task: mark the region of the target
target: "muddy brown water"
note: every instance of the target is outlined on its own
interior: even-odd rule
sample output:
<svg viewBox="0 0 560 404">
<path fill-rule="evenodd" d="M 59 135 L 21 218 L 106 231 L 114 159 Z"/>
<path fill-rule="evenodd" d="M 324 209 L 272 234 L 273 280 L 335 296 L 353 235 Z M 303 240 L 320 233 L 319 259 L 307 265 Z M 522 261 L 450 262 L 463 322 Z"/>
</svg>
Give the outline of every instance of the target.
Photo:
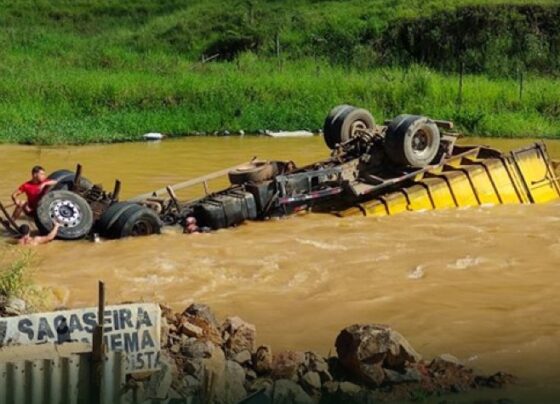
<svg viewBox="0 0 560 404">
<path fill-rule="evenodd" d="M 171 229 L 161 236 L 96 243 L 85 242 L 55 242 L 37 249 L 35 280 L 41 285 L 53 287 L 65 306 L 94 305 L 97 279 L 106 281 L 110 303 L 142 299 L 166 302 L 180 310 L 193 301 L 208 303 L 221 317 L 236 314 L 257 325 L 259 342 L 272 344 L 274 348 L 313 349 L 327 354 L 332 348 L 339 329 L 354 322 L 386 322 L 405 335 L 426 358 L 448 351 L 482 372 L 509 371 L 521 377 L 515 391 L 531 398 L 537 388 L 552 400 L 560 397 L 560 292 L 560 203 L 534 206 L 502 206 L 403 214 L 385 218 L 338 218 L 328 215 L 305 215 L 281 220 L 250 224 L 209 234 L 185 236 Z M 321 139 L 276 139 L 247 137 L 243 138 L 195 138 L 152 143 L 58 147 L 0 146 L 0 198 L 5 202 L 14 188 L 26 179 L 31 165 L 42 164 L 49 170 L 69 168 L 80 161 L 86 176 L 111 188 L 115 177 L 123 181 L 123 198 L 246 161 L 251 156 L 274 159 L 291 159 L 300 164 L 323 158 L 328 154 Z M 469 139 L 469 143 L 483 143 L 507 150 L 527 144 L 532 140 Z M 560 158 L 560 142 L 548 141 L 551 156 Z"/>
</svg>

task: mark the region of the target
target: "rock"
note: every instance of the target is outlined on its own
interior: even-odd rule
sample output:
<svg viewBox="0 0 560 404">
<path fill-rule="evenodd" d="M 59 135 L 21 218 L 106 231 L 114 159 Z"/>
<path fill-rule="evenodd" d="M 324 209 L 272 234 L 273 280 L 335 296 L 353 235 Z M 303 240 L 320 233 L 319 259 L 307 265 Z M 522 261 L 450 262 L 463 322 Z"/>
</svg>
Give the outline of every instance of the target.
<svg viewBox="0 0 560 404">
<path fill-rule="evenodd" d="M 245 372 L 243 368 L 237 363 L 233 361 L 226 361 L 225 371 L 224 375 L 225 383 L 225 395 L 224 393 L 225 402 L 237 403 L 246 396 L 246 391 L 244 387 L 245 377 Z"/>
<path fill-rule="evenodd" d="M 270 393 L 269 395 L 272 395 L 272 387 L 274 383 L 271 379 L 267 378 L 258 378 L 248 383 L 248 391 L 251 392 L 255 392 L 260 390 L 264 390 Z"/>
<path fill-rule="evenodd" d="M 195 336 L 200 339 L 208 340 L 217 345 L 221 345 L 223 342 L 218 327 L 218 323 L 216 319 L 208 306 L 201 304 L 192 304 L 182 313 L 180 322 L 181 326 L 180 329 L 187 333 L 190 336 Z M 199 328 L 201 332 L 196 328 L 189 326 L 188 323 Z"/>
<path fill-rule="evenodd" d="M 251 361 L 252 356 L 250 352 L 247 350 L 245 350 L 238 353 L 234 356 L 233 360 L 240 364 L 244 364 Z"/>
<path fill-rule="evenodd" d="M 197 359 L 208 358 L 212 356 L 212 354 L 216 348 L 211 342 L 198 340 L 191 338 L 186 341 L 186 343 L 182 344 L 181 351 L 182 354 L 189 358 Z"/>
<path fill-rule="evenodd" d="M 185 373 L 193 376 L 197 378 L 197 379 L 201 377 L 202 373 L 203 364 L 201 359 L 193 359 L 191 360 L 186 360 L 183 365 L 183 370 L 184 368 Z"/>
<path fill-rule="evenodd" d="M 176 354 L 180 352 L 181 350 L 181 345 L 177 344 L 173 344 L 169 349 L 172 353 Z"/>
<path fill-rule="evenodd" d="M 255 371 L 259 374 L 268 374 L 272 369 L 272 363 L 273 357 L 271 348 L 268 346 L 260 346 L 256 351 L 253 356 L 253 360 Z"/>
<path fill-rule="evenodd" d="M 349 382 L 341 382 L 339 385 L 339 391 L 340 391 L 345 394 L 354 394 L 360 392 L 361 388 L 361 387 L 353 383 Z"/>
<path fill-rule="evenodd" d="M 224 346 L 227 353 L 233 355 L 246 350 L 253 353 L 256 336 L 256 329 L 254 325 L 246 322 L 240 318 L 235 316 L 236 317 L 228 317 L 225 321 L 221 328 L 222 332 L 222 337 L 224 341 Z"/>
<path fill-rule="evenodd" d="M 321 388 L 321 379 L 319 373 L 311 371 L 304 374 L 301 379 L 302 384 L 309 390 L 320 390 Z"/>
<path fill-rule="evenodd" d="M 201 338 L 203 335 L 203 329 L 189 322 L 188 320 L 184 319 L 181 324 L 180 329 L 179 327 L 179 332 L 190 337 Z"/>
<path fill-rule="evenodd" d="M 162 316 L 161 320 L 160 337 L 160 344 L 162 347 L 166 347 L 169 341 L 170 326 L 166 318 Z"/>
<path fill-rule="evenodd" d="M 399 333 L 384 325 L 374 324 L 362 325 L 356 324 L 341 331 L 337 338 L 335 343 L 339 360 L 343 367 L 360 379 L 375 386 L 380 385 L 386 376 L 382 368 L 404 372 L 405 364 L 418 362 L 422 358 Z"/>
<path fill-rule="evenodd" d="M 340 383 L 338 382 L 333 381 L 329 381 L 325 383 L 324 383 L 322 387 L 326 394 L 333 395 L 337 393 L 338 392 Z"/>
<path fill-rule="evenodd" d="M 229 130 L 224 130 L 223 133 L 224 136 L 229 136 L 231 134 Z"/>
<path fill-rule="evenodd" d="M 441 361 L 454 364 L 458 366 L 463 366 L 463 364 L 459 359 L 454 356 L 450 354 L 445 353 L 440 355 L 435 358 L 434 358 L 432 362 L 437 361 L 435 362 Z"/>
<path fill-rule="evenodd" d="M 257 379 L 257 374 L 254 370 L 250 369 L 245 369 L 246 377 L 247 380 L 253 380 Z"/>
<path fill-rule="evenodd" d="M 24 314 L 26 310 L 27 306 L 25 301 L 19 298 L 11 297 L 7 299 L 4 307 L 4 311 L 6 315 L 11 316 L 16 316 Z"/>
<path fill-rule="evenodd" d="M 404 373 L 397 372 L 389 369 L 384 369 L 385 375 L 385 380 L 394 383 L 416 382 L 420 382 L 422 379 L 422 375 L 418 369 L 412 368 L 407 368 Z"/>
<path fill-rule="evenodd" d="M 159 371 L 153 373 L 150 378 L 147 385 L 146 394 L 148 398 L 155 399 L 160 399 L 162 400 L 167 398 L 169 390 L 170 390 L 174 373 L 177 374 L 176 369 L 174 372 L 175 364 L 172 360 L 161 360 L 161 367 Z"/>
<path fill-rule="evenodd" d="M 313 352 L 305 352 L 305 361 L 307 369 L 318 373 L 323 383 L 329 381 L 333 379 L 329 371 L 329 364 L 324 358 L 317 354 Z"/>
<path fill-rule="evenodd" d="M 314 402 L 308 394 L 296 383 L 290 380 L 280 379 L 275 382 L 273 387 L 272 402 L 275 404 L 311 404 Z"/>
<path fill-rule="evenodd" d="M 304 354 L 301 352 L 288 351 L 284 351 L 277 354 L 273 356 L 272 367 L 272 377 L 275 379 L 291 379 L 296 376 L 300 365 L 304 363 Z"/>
</svg>

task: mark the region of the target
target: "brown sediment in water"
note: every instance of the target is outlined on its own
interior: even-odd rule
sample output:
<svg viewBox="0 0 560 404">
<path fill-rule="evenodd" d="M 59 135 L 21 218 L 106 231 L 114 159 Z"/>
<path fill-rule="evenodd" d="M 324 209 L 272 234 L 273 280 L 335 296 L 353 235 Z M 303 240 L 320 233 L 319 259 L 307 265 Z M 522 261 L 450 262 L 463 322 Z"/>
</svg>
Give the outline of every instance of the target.
<svg viewBox="0 0 560 404">
<path fill-rule="evenodd" d="M 136 299 L 166 301 L 179 310 L 195 300 L 210 304 L 219 315 L 238 314 L 258 327 L 260 341 L 281 349 L 315 350 L 325 354 L 333 348 L 333 335 L 349 323 L 384 322 L 401 331 L 425 356 L 432 357 L 443 352 L 451 352 L 469 365 L 486 373 L 506 371 L 521 378 L 520 392 L 530 398 L 536 389 L 547 391 L 549 397 L 559 397 L 560 333 L 560 296 L 557 292 L 560 258 L 560 217 L 558 204 L 527 206 L 502 206 L 406 214 L 385 218 L 337 218 L 327 215 L 312 215 L 262 223 L 252 223 L 229 230 L 189 237 L 172 232 L 158 237 L 97 243 L 55 243 L 38 249 L 37 283 L 58 288 L 69 306 L 93 305 L 96 300 L 96 281 L 105 279 L 113 302 Z M 115 176 L 122 180 L 124 198 L 239 163 L 255 155 L 264 158 L 292 159 L 300 165 L 328 155 L 321 138 L 301 139 L 245 138 L 195 138 L 152 144 L 130 144 L 57 148 L 0 146 L 0 190 L 4 200 L 26 177 L 31 166 L 39 162 L 50 171 L 82 162 L 85 175 L 110 187 Z M 505 150 L 526 145 L 531 140 L 467 139 L 469 143 L 484 143 Z M 552 158 L 560 158 L 560 142 L 546 142 Z"/>
</svg>

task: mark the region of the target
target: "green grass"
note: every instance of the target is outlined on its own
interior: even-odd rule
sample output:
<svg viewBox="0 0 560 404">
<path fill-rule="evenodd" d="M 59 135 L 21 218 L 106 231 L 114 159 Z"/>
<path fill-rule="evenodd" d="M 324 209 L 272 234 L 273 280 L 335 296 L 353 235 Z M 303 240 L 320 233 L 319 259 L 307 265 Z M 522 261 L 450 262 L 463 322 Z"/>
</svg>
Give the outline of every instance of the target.
<svg viewBox="0 0 560 404">
<path fill-rule="evenodd" d="M 242 129 L 249 133 L 262 129 L 319 129 L 328 110 L 338 103 L 352 103 L 372 110 L 378 122 L 401 113 L 417 113 L 455 121 L 464 132 L 490 136 L 560 136 L 560 84 L 556 77 L 560 60 L 560 30 L 556 21 L 560 18 L 560 6 L 553 0 L 514 1 L 451 0 L 347 0 L 343 1 L 183 0 L 23 0 L 0 3 L 0 142 L 44 144 L 132 141 L 147 131 L 158 131 L 172 135 Z M 458 66 L 462 62 L 466 70 L 462 103 L 458 102 Z M 200 56 L 219 53 L 218 62 L 199 65 Z M 525 73 L 523 97 L 519 97 L 518 68 Z M 280 58 L 276 58 L 276 36 L 280 42 Z"/>
<path fill-rule="evenodd" d="M 16 298 L 23 299 L 26 303 L 26 310 L 30 312 L 50 307 L 52 294 L 49 290 L 37 286 L 32 279 L 35 255 L 32 251 L 12 246 L 0 246 L 0 299 Z"/>
</svg>

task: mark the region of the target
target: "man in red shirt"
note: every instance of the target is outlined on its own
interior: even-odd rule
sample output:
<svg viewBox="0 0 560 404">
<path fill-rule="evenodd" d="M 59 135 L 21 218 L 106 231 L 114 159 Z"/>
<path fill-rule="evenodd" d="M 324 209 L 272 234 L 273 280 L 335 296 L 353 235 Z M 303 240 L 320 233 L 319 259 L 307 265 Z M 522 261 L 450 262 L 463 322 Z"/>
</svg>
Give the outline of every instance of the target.
<svg viewBox="0 0 560 404">
<path fill-rule="evenodd" d="M 29 216 L 33 215 L 37 207 L 39 201 L 43 195 L 46 187 L 56 184 L 57 181 L 48 179 L 44 169 L 40 166 L 34 166 L 31 171 L 32 177 L 31 179 L 20 186 L 12 195 L 12 199 L 16 207 L 12 215 L 13 220 L 16 220 L 24 213 Z M 22 201 L 17 198 L 24 193 L 27 197 L 27 201 Z"/>
</svg>

